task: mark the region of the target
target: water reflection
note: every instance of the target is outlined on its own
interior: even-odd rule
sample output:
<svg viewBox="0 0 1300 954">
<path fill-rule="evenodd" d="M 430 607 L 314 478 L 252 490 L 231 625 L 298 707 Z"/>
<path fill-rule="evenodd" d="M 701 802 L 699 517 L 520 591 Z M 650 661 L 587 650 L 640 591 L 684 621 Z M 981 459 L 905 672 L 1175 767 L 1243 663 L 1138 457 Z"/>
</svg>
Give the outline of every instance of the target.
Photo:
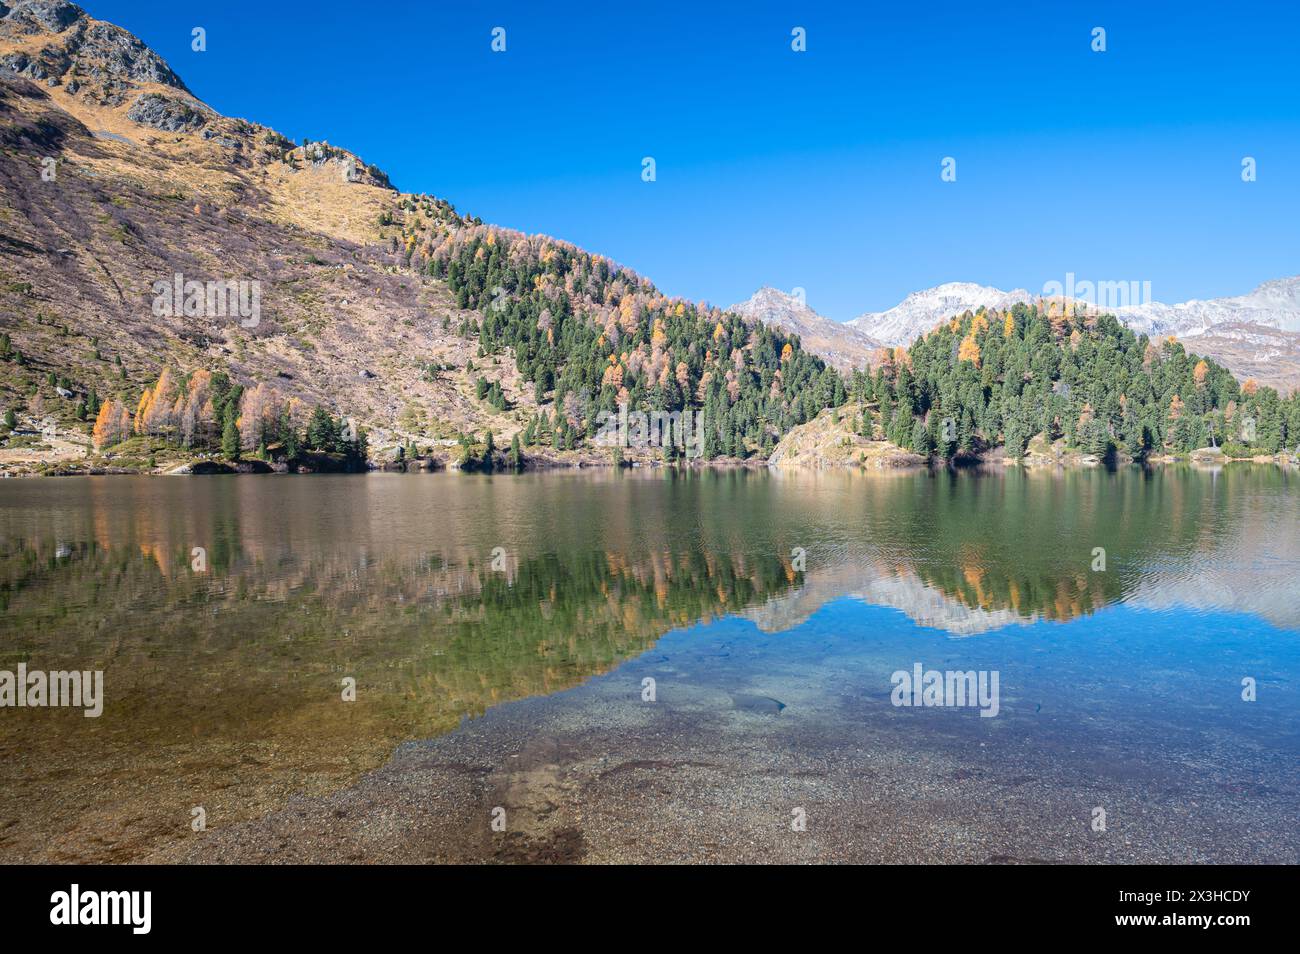
<svg viewBox="0 0 1300 954">
<path fill-rule="evenodd" d="M 398 741 L 439 735 L 503 701 L 565 690 L 643 653 L 669 630 L 742 614 L 772 633 L 788 630 L 841 596 L 899 609 L 920 625 L 964 636 L 1042 620 L 1069 621 L 1122 601 L 1152 608 L 1235 609 L 1300 629 L 1293 581 L 1300 557 L 1297 498 L 1282 470 L 1244 467 L 1212 475 L 1184 468 L 1159 472 L 854 477 L 840 474 L 563 474 L 492 478 L 446 475 L 22 481 L 0 487 L 0 667 L 104 669 L 108 702 L 101 720 L 55 710 L 6 710 L 0 746 L 0 859 L 125 861 L 187 834 L 191 806 L 203 805 L 213 826 L 265 814 L 294 792 L 325 793 L 382 764 Z M 357 680 L 357 702 L 339 701 L 344 677 Z M 1107 571 L 1092 571 L 1097 547 L 1105 548 Z"/>
</svg>

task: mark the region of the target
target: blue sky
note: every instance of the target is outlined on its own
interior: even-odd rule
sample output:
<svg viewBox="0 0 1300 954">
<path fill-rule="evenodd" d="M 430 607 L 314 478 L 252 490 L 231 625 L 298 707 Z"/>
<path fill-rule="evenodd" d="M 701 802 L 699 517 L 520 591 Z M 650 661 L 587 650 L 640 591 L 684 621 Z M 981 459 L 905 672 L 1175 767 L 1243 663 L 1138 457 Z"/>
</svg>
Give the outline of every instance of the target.
<svg viewBox="0 0 1300 954">
<path fill-rule="evenodd" d="M 1154 298 L 1169 301 L 1247 292 L 1262 280 L 1300 273 L 1300 73 L 1294 66 L 1300 7 L 1295 3 L 1076 2 L 864 4 L 655 2 L 560 5 L 518 2 L 253 3 L 242 0 L 86 0 L 88 13 L 126 27 L 166 58 L 196 94 L 222 112 L 266 123 L 293 138 L 327 139 L 386 169 L 400 189 L 433 193 L 492 223 L 560 237 L 634 267 L 667 293 L 728 305 L 763 285 L 805 288 L 810 306 L 838 320 L 890 306 L 912 290 L 956 280 L 1035 290 L 1074 271 L 1079 279 L 1151 281 Z M 1258 181 L 1241 182 L 1244 156 L 1257 159 Z M 791 51 L 791 29 L 807 30 L 807 52 Z M 495 26 L 506 28 L 506 53 L 489 49 Z M 656 158 L 657 182 L 640 179 L 644 156 Z M 941 182 L 941 161 L 957 159 L 957 181 Z M 194 26 L 207 30 L 207 51 L 190 50 Z M 1089 48 L 1097 26 L 1107 29 L 1104 54 Z"/>
</svg>

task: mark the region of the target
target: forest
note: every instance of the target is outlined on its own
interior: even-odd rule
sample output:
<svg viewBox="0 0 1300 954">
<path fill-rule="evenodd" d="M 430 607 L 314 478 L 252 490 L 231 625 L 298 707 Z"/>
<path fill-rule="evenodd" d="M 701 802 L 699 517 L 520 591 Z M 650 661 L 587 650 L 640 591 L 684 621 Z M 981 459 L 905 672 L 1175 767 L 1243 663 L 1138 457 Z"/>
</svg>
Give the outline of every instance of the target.
<svg viewBox="0 0 1300 954">
<path fill-rule="evenodd" d="M 1030 440 L 1040 434 L 1050 441 L 1063 438 L 1068 447 L 1100 456 L 1119 455 L 1139 460 L 1153 453 L 1181 453 L 1216 445 L 1233 455 L 1273 454 L 1300 442 L 1300 394 L 1283 400 L 1274 389 L 1238 382 L 1225 367 L 1191 354 L 1174 338 L 1155 341 L 1136 335 L 1110 315 L 1081 314 L 1053 305 L 1018 304 L 1006 311 L 968 312 L 938 326 L 910 347 L 881 353 L 873 370 L 852 373 L 848 389 L 853 399 L 874 404 L 857 423 L 864 436 L 881 435 L 904 448 L 949 459 L 979 453 L 1002 444 L 1013 459 L 1023 455 Z"/>
<path fill-rule="evenodd" d="M 512 349 L 517 369 L 533 387 L 538 402 L 552 402 L 553 412 L 530 429 L 530 436 L 543 435 L 564 448 L 589 440 L 599 431 L 602 412 L 616 412 L 621 404 L 635 410 L 670 412 L 688 410 L 702 412 L 707 425 L 703 448 L 705 458 L 766 455 L 783 434 L 826 407 L 842 405 L 847 396 L 845 379 L 818 357 L 803 350 L 797 337 L 707 305 L 665 297 L 648 281 L 606 259 L 544 236 L 528 236 L 462 219 L 425 200 L 407 202 L 406 262 L 447 283 L 460 308 L 477 310 L 483 317 L 459 330 L 478 337 L 480 355 L 488 358 Z"/>
<path fill-rule="evenodd" d="M 400 204 L 394 245 L 407 267 L 446 283 L 462 313 L 456 333 L 477 339 L 479 358 L 511 357 L 540 407 L 512 439 L 506 465 L 518 470 L 529 448 L 571 449 L 592 443 L 607 413 L 692 411 L 704 418 L 703 459 L 766 457 L 784 434 L 823 410 L 853 402 L 864 410 L 852 426 L 862 435 L 943 460 L 971 458 L 1001 446 L 1012 459 L 1023 455 L 1035 437 L 1097 456 L 1133 459 L 1218 445 L 1232 456 L 1279 453 L 1300 443 L 1300 396 L 1236 380 L 1225 367 L 1189 352 L 1180 341 L 1135 335 L 1110 315 L 1075 310 L 1058 302 L 1020 303 L 1007 310 L 967 312 L 940 324 L 907 348 L 881 349 L 868 368 L 843 375 L 803 348 L 797 336 L 710 306 L 664 296 L 649 281 L 606 259 L 545 236 L 528 236 L 461 217 L 444 201 L 418 196 Z M 88 397 L 95 447 L 102 449 L 141 434 L 234 459 L 317 451 L 365 458 L 366 432 L 320 406 L 311 412 L 266 384 L 240 385 L 223 372 L 200 369 L 183 374 L 167 370 L 136 399 Z M 478 374 L 474 396 L 498 411 L 507 407 L 500 381 Z M 462 436 L 462 458 L 490 470 L 494 451 L 490 432 L 480 456 L 472 435 Z M 677 460 L 682 449 L 665 446 L 664 459 Z"/>
</svg>

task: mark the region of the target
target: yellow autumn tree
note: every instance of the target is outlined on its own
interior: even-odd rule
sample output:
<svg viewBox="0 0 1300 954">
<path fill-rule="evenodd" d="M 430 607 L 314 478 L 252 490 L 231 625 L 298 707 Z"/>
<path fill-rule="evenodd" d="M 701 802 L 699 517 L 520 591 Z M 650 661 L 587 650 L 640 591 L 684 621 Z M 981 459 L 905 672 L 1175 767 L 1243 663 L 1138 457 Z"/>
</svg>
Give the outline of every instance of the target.
<svg viewBox="0 0 1300 954">
<path fill-rule="evenodd" d="M 958 353 L 958 357 L 959 361 L 969 361 L 977 368 L 980 366 L 981 354 L 979 346 L 973 335 L 967 335 L 961 342 Z"/>
<path fill-rule="evenodd" d="M 1195 383 L 1198 388 L 1203 386 L 1208 373 L 1208 363 L 1204 360 L 1200 360 L 1195 366 L 1193 374 Z"/>
<path fill-rule="evenodd" d="M 667 342 L 667 336 L 661 319 L 656 318 L 652 326 L 651 343 L 652 347 L 657 348 L 663 348 Z"/>
</svg>

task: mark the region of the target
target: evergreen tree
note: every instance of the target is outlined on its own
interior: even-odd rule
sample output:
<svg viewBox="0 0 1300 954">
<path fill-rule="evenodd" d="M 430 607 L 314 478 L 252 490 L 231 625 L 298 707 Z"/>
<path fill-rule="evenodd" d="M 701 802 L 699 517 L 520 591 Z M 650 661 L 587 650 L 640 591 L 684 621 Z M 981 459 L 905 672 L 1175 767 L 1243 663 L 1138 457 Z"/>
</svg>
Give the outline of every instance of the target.
<svg viewBox="0 0 1300 954">
<path fill-rule="evenodd" d="M 240 437 L 234 413 L 227 413 L 222 434 L 222 455 L 232 461 L 238 461 L 240 456 Z"/>
<path fill-rule="evenodd" d="M 332 452 L 336 450 L 339 430 L 339 426 L 327 409 L 318 404 L 314 409 L 307 425 L 306 440 L 307 449 L 323 452 Z"/>
<path fill-rule="evenodd" d="M 917 454 L 928 457 L 933 452 L 933 447 L 930 440 L 930 436 L 924 423 L 918 418 L 914 424 L 911 440 L 912 448 Z"/>
</svg>

